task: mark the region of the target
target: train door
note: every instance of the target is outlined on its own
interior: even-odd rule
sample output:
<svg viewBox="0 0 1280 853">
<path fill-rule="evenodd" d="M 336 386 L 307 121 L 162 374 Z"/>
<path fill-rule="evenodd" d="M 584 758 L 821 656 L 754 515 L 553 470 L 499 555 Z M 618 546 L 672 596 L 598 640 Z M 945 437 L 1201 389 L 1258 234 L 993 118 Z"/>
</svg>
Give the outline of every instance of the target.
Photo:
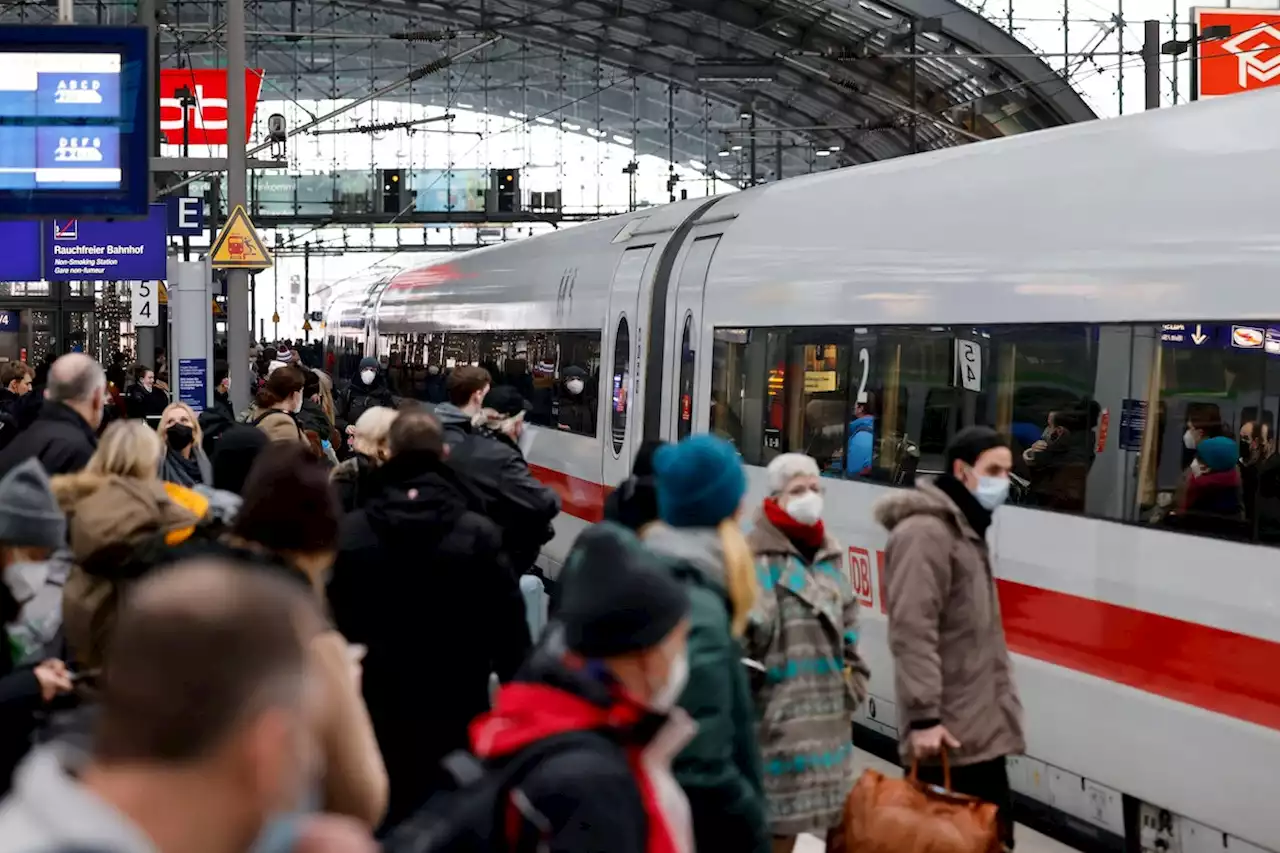
<svg viewBox="0 0 1280 853">
<path fill-rule="evenodd" d="M 639 369 L 642 362 L 643 336 L 645 331 L 640 325 L 643 284 L 653 246 L 626 249 L 616 268 L 610 292 L 606 345 L 602 353 L 602 410 L 600 421 L 603 440 L 603 483 L 611 487 L 628 477 L 635 448 L 632 442 L 638 442 L 632 423 L 641 424 L 642 412 L 635 411 L 641 402 Z"/>
<path fill-rule="evenodd" d="M 721 234 L 697 237 L 690 245 L 684 256 L 677 282 L 674 323 L 669 323 L 668 350 L 668 386 L 674 390 L 668 399 L 671 409 L 668 429 L 665 434 L 668 439 L 677 441 L 689 435 L 694 429 L 701 400 L 704 406 L 706 394 L 700 395 L 696 389 L 697 357 L 702 348 L 703 330 L 702 326 L 705 285 L 709 267 Z"/>
</svg>

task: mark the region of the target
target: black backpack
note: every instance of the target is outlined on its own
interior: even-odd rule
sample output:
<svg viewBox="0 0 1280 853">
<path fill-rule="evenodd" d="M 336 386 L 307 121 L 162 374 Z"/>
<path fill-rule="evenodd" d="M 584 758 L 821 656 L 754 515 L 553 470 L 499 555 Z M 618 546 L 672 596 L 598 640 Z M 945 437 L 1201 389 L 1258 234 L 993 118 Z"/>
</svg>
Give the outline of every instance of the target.
<svg viewBox="0 0 1280 853">
<path fill-rule="evenodd" d="M 390 833 L 383 845 L 383 853 L 510 853 L 535 849 L 537 838 L 551 829 L 519 790 L 521 781 L 545 759 L 578 746 L 597 744 L 607 735 L 593 731 L 576 731 L 548 737 L 499 763 L 487 763 L 464 751 L 454 752 L 441 763 L 453 780 L 456 788 L 433 796 L 420 810 Z"/>
<path fill-rule="evenodd" d="M 236 425 L 236 421 L 217 408 L 210 408 L 201 413 L 199 417 L 199 425 L 203 434 L 202 447 L 208 457 L 212 459 L 217 448 L 217 443 L 228 429 Z"/>
</svg>

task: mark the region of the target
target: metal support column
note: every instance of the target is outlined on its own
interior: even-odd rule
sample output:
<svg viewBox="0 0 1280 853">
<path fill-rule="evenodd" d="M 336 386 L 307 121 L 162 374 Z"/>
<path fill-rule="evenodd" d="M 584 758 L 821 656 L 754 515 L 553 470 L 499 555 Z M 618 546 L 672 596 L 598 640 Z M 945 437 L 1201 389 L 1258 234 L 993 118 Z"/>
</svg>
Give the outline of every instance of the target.
<svg viewBox="0 0 1280 853">
<path fill-rule="evenodd" d="M 1145 93 L 1145 109 L 1150 110 L 1160 108 L 1160 58 L 1161 54 L 1160 29 L 1160 22 L 1156 20 L 1145 20 L 1144 25 L 1144 39 L 1142 47 L 1142 55 L 1144 71 Z"/>
<path fill-rule="evenodd" d="M 304 245 L 304 263 L 303 280 L 304 302 L 304 340 L 310 344 L 310 279 L 309 275 L 310 271 L 310 262 L 311 244 L 308 240 Z"/>
<path fill-rule="evenodd" d="M 159 62 L 158 37 L 155 0 L 138 0 L 136 8 L 137 24 L 146 28 L 149 56 L 146 65 L 146 91 L 151 93 L 152 104 L 159 104 L 158 66 Z M 159 327 L 135 327 L 135 363 L 144 364 L 154 368 L 154 363 Z M 158 108 L 150 111 L 149 126 L 147 132 L 148 150 L 154 158 L 161 154 L 158 121 Z M 156 197 L 156 185 L 157 175 L 153 172 L 148 176 L 149 197 L 153 202 Z"/>
<path fill-rule="evenodd" d="M 910 22 L 910 40 L 909 81 L 911 114 L 909 118 L 909 147 L 910 153 L 918 153 L 918 143 L 917 120 L 915 113 L 918 109 L 918 89 L 917 66 L 918 61 L 915 56 L 917 52 L 918 24 L 916 19 L 912 18 Z"/>
<path fill-rule="evenodd" d="M 1200 87 L 1200 36 L 1198 24 L 1192 23 L 1190 27 L 1191 33 L 1189 43 L 1190 69 L 1190 100 L 1198 101 L 1198 91 Z"/>
<path fill-rule="evenodd" d="M 226 8 L 227 20 L 226 40 L 228 63 L 228 118 L 227 181 L 228 212 L 233 211 L 237 205 L 247 206 L 246 93 L 245 89 L 246 45 L 245 0 L 227 0 Z M 227 275 L 227 336 L 229 369 L 233 410 L 240 411 L 248 405 L 250 386 L 249 350 L 251 339 L 249 308 L 248 275 L 247 270 L 228 270 Z"/>
<path fill-rule="evenodd" d="M 749 125 L 750 132 L 749 145 L 749 167 L 750 171 L 746 186 L 751 187 L 756 185 L 757 179 L 757 158 L 756 113 L 753 105 L 750 116 Z"/>
<path fill-rule="evenodd" d="M 775 180 L 779 181 L 783 179 L 783 135 L 780 131 L 775 138 L 775 158 L 776 162 L 775 171 Z"/>
</svg>

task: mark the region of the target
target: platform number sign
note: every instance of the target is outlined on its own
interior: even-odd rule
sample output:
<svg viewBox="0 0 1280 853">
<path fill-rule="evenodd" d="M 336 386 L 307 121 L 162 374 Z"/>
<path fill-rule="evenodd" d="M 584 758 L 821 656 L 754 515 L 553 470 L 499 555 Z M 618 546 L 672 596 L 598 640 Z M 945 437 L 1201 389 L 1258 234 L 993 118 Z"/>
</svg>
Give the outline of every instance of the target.
<svg viewBox="0 0 1280 853">
<path fill-rule="evenodd" d="M 955 343 L 956 362 L 958 377 L 958 384 L 965 390 L 977 392 L 982 391 L 982 352 L 981 345 L 976 341 L 961 339 L 957 339 Z"/>
<path fill-rule="evenodd" d="M 157 281 L 135 281 L 132 286 L 131 301 L 131 318 L 133 327 L 157 327 L 159 323 L 159 298 Z"/>
<path fill-rule="evenodd" d="M 859 547 L 849 547 L 848 551 L 849 561 L 849 575 L 855 596 L 863 606 L 873 607 L 873 590 L 870 554 L 867 550 Z"/>
</svg>

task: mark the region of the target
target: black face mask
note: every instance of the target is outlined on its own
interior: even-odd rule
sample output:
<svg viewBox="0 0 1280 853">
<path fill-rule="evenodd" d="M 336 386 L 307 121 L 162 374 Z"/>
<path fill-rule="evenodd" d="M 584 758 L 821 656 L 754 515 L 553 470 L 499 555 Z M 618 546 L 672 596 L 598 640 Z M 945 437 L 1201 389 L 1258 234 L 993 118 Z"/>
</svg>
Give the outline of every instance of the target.
<svg viewBox="0 0 1280 853">
<path fill-rule="evenodd" d="M 180 424 L 174 424 L 169 427 L 166 433 L 168 443 L 171 449 L 178 452 L 182 451 L 192 444 L 194 436 L 192 427 Z"/>
</svg>

